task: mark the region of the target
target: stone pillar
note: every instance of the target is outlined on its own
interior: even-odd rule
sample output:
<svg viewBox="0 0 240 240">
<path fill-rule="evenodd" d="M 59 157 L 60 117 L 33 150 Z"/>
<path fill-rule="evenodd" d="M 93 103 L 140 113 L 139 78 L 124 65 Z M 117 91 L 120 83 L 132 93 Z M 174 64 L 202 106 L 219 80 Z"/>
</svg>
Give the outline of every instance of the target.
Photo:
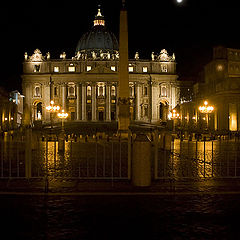
<svg viewBox="0 0 240 240">
<path fill-rule="evenodd" d="M 111 85 L 108 83 L 106 86 L 107 91 L 106 92 L 106 121 L 111 121 Z"/>
<path fill-rule="evenodd" d="M 138 83 L 136 83 L 135 98 L 135 118 L 137 121 L 140 120 L 140 110 L 141 112 L 140 103 L 140 84 Z"/>
<path fill-rule="evenodd" d="M 67 92 L 66 91 L 66 87 L 67 87 L 65 83 L 63 83 L 61 87 L 62 93 L 62 108 L 65 112 L 66 110 L 66 96 L 67 98 L 66 94 Z"/>
<path fill-rule="evenodd" d="M 84 84 L 82 84 L 82 120 L 85 121 L 86 121 L 86 85 Z"/>
<path fill-rule="evenodd" d="M 133 144 L 132 165 L 132 183 L 134 186 L 141 187 L 147 187 L 151 185 L 151 143 L 150 141 L 145 134 L 138 133 L 135 140 Z"/>
<path fill-rule="evenodd" d="M 176 95 L 175 92 L 176 94 L 176 90 L 175 86 L 172 85 L 171 87 L 172 97 L 172 109 L 176 107 Z"/>
<path fill-rule="evenodd" d="M 96 117 L 96 84 L 93 84 L 92 87 L 92 121 L 96 121 L 97 120 Z"/>
<path fill-rule="evenodd" d="M 127 133 L 130 122 L 130 112 L 129 91 L 129 83 L 128 62 L 128 32 L 127 13 L 127 9 L 126 11 L 124 4 L 120 12 L 120 23 L 119 44 L 119 50 L 120 54 L 119 65 L 119 90 L 118 107 L 119 105 L 118 128 L 119 132 L 122 132 Z"/>
<path fill-rule="evenodd" d="M 159 88 L 158 87 L 159 85 L 157 83 L 153 82 L 152 85 L 152 100 L 151 98 L 152 104 L 152 121 L 155 122 L 158 120 L 157 105 L 158 95 L 159 94 L 158 91 Z"/>
<path fill-rule="evenodd" d="M 81 85 L 77 84 L 77 100 L 76 98 L 77 104 L 76 103 L 77 108 L 76 111 L 77 111 L 76 115 L 76 119 L 79 120 L 81 119 L 81 116 L 80 111 L 81 113 L 80 108 L 80 103 L 81 99 L 80 92 L 80 86 Z"/>
<path fill-rule="evenodd" d="M 42 112 L 43 114 L 42 119 L 48 121 L 49 123 L 50 119 L 50 114 L 51 113 L 47 112 L 46 107 L 47 106 L 50 104 L 51 98 L 50 96 L 51 88 L 50 82 L 45 82 L 42 86 L 41 93 L 45 107 L 43 105 Z"/>
</svg>

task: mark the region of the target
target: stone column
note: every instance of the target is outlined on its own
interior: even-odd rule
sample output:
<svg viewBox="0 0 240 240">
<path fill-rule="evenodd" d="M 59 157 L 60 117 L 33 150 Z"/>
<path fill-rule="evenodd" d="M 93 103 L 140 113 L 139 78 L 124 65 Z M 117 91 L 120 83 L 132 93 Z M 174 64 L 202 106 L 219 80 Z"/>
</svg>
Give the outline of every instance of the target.
<svg viewBox="0 0 240 240">
<path fill-rule="evenodd" d="M 111 121 L 111 85 L 108 83 L 106 86 L 107 91 L 106 92 L 106 121 Z"/>
<path fill-rule="evenodd" d="M 86 85 L 84 84 L 82 84 L 82 120 L 85 121 L 86 121 Z"/>
<path fill-rule="evenodd" d="M 77 100 L 76 98 L 77 104 L 76 105 L 77 107 L 76 112 L 77 110 L 76 119 L 78 120 L 82 119 L 79 117 L 81 117 L 80 110 L 80 103 L 81 99 L 80 92 L 80 86 L 81 85 L 77 84 Z"/>
<path fill-rule="evenodd" d="M 155 122 L 158 120 L 157 108 L 158 92 L 158 87 L 159 85 L 157 83 L 153 82 L 152 85 L 152 100 L 151 98 L 152 104 L 152 121 Z"/>
<path fill-rule="evenodd" d="M 61 87 L 62 93 L 62 108 L 65 112 L 66 110 L 66 96 L 67 98 L 66 94 L 67 92 L 66 91 L 66 87 L 67 87 L 65 83 L 63 83 Z"/>
<path fill-rule="evenodd" d="M 172 85 L 171 88 L 172 96 L 171 94 L 172 98 L 172 109 L 175 108 L 176 104 L 176 96 L 175 92 L 176 94 L 176 89 L 174 85 Z"/>
<path fill-rule="evenodd" d="M 51 100 L 50 95 L 51 88 L 50 83 L 51 82 L 47 82 L 43 84 L 41 90 L 41 94 L 43 98 L 43 100 L 45 107 L 43 107 L 42 112 L 42 118 L 43 122 L 44 120 L 49 122 L 50 120 L 50 114 L 51 113 L 47 112 L 46 107 L 47 106 L 49 105 Z"/>
<path fill-rule="evenodd" d="M 136 83 L 136 87 L 135 98 L 135 118 L 137 121 L 140 120 L 140 115 L 141 117 L 140 112 L 141 111 L 140 104 L 140 84 L 138 83 Z"/>
<path fill-rule="evenodd" d="M 97 120 L 96 117 L 96 84 L 93 84 L 92 87 L 92 121 L 96 121 Z"/>
</svg>

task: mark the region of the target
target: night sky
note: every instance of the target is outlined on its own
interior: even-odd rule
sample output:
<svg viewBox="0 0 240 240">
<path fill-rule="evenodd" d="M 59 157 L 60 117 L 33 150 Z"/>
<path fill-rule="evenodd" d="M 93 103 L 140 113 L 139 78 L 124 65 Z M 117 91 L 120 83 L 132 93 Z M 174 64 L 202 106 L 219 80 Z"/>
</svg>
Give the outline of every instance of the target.
<svg viewBox="0 0 240 240">
<path fill-rule="evenodd" d="M 145 1 L 133 0 L 128 0 L 129 32 L 129 52 L 130 58 L 134 58 L 134 53 L 138 50 L 140 57 L 150 59 L 151 52 L 159 53 L 163 48 L 167 49 L 170 54 L 175 53 L 177 63 L 177 72 L 181 79 L 196 76 L 199 70 L 211 59 L 212 53 L 212 47 L 216 45 L 222 45 L 232 48 L 240 48 L 240 7 L 238 1 L 230 0 L 226 1 L 208 0 L 183 0 L 183 4 L 178 4 L 176 0 L 149 0 Z M 44 1 L 32 1 L 31 5 L 22 3 L 23 1 L 17 4 L 12 2 L 0 8 L 1 50 L 1 73 L 0 86 L 4 87 L 8 90 L 13 90 L 17 89 L 21 91 L 21 77 L 23 56 L 26 50 L 31 56 L 35 48 L 39 48 L 44 55 L 49 51 L 52 58 L 59 58 L 59 54 L 64 50 L 67 54 L 67 58 L 71 58 L 74 54 L 77 43 L 81 36 L 92 27 L 94 17 L 97 13 L 97 5 L 101 3 L 102 12 L 105 17 L 107 27 L 118 37 L 119 21 L 119 13 L 121 0 L 92 0 L 84 1 L 80 0 L 78 1 L 59 1 L 51 4 Z"/>
</svg>

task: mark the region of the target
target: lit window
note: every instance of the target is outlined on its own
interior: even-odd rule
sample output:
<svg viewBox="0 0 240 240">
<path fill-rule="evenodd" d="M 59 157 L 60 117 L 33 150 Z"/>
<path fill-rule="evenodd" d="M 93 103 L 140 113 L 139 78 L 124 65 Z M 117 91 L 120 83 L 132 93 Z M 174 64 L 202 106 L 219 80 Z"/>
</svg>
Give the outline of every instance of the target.
<svg viewBox="0 0 240 240">
<path fill-rule="evenodd" d="M 147 67 L 143 67 L 143 72 L 146 72 L 144 73 L 148 72 L 148 68 Z"/>
<path fill-rule="evenodd" d="M 91 86 L 87 86 L 87 96 L 91 96 Z"/>
<path fill-rule="evenodd" d="M 57 66 L 54 67 L 54 72 L 59 72 L 59 67 Z"/>
<path fill-rule="evenodd" d="M 111 70 L 114 71 L 116 71 L 116 67 L 115 66 L 111 66 Z"/>
<path fill-rule="evenodd" d="M 133 72 L 133 66 L 129 66 L 129 72 Z"/>
<path fill-rule="evenodd" d="M 113 104 L 115 104 L 116 100 L 115 102 L 115 99 L 112 99 L 111 102 Z"/>
<path fill-rule="evenodd" d="M 91 71 L 92 67 L 91 66 L 87 66 L 87 71 Z"/>
<path fill-rule="evenodd" d="M 69 66 L 68 69 L 69 72 L 75 72 L 75 66 Z"/>
<path fill-rule="evenodd" d="M 222 71 L 223 69 L 223 65 L 219 64 L 218 66 L 217 64 L 217 71 Z"/>
<path fill-rule="evenodd" d="M 111 95 L 114 96 L 116 95 L 116 90 L 115 86 L 112 86 L 111 89 Z"/>
</svg>

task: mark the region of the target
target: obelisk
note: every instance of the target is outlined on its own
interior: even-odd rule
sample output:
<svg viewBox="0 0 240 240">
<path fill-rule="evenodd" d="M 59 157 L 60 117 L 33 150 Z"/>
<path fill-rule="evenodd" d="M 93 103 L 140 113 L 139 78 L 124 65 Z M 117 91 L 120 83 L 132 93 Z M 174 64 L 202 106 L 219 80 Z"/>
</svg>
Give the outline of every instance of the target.
<svg viewBox="0 0 240 240">
<path fill-rule="evenodd" d="M 129 94 L 129 83 L 128 62 L 128 29 L 127 12 L 125 2 L 125 0 L 122 0 L 122 7 L 120 13 L 120 19 L 119 40 L 119 92 L 118 105 L 119 109 L 118 122 L 118 129 L 119 133 L 123 135 L 127 133 L 130 122 L 130 110 L 129 105 L 130 107 Z"/>
</svg>

